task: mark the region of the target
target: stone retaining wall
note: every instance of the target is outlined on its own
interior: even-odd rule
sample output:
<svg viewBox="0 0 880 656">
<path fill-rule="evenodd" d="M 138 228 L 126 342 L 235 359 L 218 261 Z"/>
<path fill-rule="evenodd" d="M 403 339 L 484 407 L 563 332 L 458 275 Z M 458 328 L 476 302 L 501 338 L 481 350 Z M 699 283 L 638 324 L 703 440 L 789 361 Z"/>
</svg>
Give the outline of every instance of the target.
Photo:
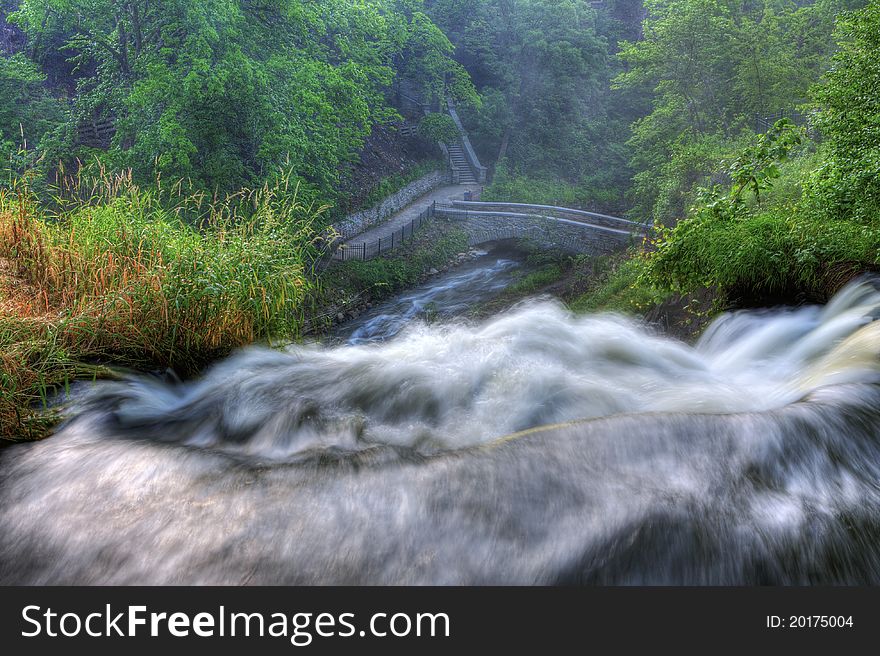
<svg viewBox="0 0 880 656">
<path fill-rule="evenodd" d="M 387 197 L 379 204 L 371 208 L 353 213 L 338 222 L 334 226 L 344 240 L 361 233 L 378 224 L 405 207 L 418 198 L 449 182 L 448 173 L 436 170 L 408 184 L 397 192 Z"/>
</svg>

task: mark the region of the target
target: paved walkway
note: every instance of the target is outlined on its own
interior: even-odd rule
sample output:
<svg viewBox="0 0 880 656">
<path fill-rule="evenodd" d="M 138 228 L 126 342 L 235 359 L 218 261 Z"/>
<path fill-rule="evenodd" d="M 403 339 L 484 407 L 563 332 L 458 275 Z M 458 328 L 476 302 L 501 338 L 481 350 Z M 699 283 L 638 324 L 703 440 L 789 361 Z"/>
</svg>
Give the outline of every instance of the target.
<svg viewBox="0 0 880 656">
<path fill-rule="evenodd" d="M 480 190 L 481 185 L 477 184 L 451 185 L 440 187 L 420 197 L 401 210 L 391 216 L 384 222 L 346 240 L 345 245 L 360 245 L 364 243 L 371 243 L 381 239 L 390 238 L 390 235 L 414 219 L 424 210 L 434 202 L 441 203 L 447 203 L 453 200 L 462 200 L 466 191 L 476 192 Z"/>
</svg>

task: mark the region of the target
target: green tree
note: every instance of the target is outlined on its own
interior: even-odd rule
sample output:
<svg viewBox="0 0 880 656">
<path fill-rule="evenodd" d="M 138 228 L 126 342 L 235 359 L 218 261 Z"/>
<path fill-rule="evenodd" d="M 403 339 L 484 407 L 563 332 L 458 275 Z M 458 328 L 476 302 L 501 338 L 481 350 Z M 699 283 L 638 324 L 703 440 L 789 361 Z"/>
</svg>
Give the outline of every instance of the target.
<svg viewBox="0 0 880 656">
<path fill-rule="evenodd" d="M 43 85 L 46 77 L 23 54 L 19 53 L 8 57 L 0 55 L 0 142 L 6 175 L 15 175 L 31 164 L 38 155 L 36 148 L 46 135 L 58 126 L 64 119 L 64 105 L 48 93 Z"/>
<path fill-rule="evenodd" d="M 395 117 L 385 97 L 397 74 L 416 76 L 436 86 L 440 80 L 457 96 L 476 98 L 462 69 L 448 55 L 451 45 L 422 12 L 420 0 L 375 0 L 353 3 L 346 0 L 164 0 L 23 0 L 15 19 L 28 35 L 31 54 L 39 62 L 62 49 L 78 71 L 74 122 L 111 118 L 117 127 L 111 149 L 98 157 L 113 168 L 131 167 L 140 180 L 190 178 L 200 187 L 223 192 L 247 184 L 258 184 L 281 164 L 330 198 L 345 163 L 355 158 L 374 125 Z M 86 154 L 72 148 L 68 157 Z"/>
<path fill-rule="evenodd" d="M 459 136 L 458 129 L 450 116 L 446 114 L 436 113 L 428 113 L 421 121 L 418 128 L 420 136 L 432 142 L 439 142 L 450 143 L 458 140 Z"/>
<path fill-rule="evenodd" d="M 619 89 L 644 89 L 652 95 L 652 110 L 634 124 L 630 144 L 635 175 L 633 193 L 638 216 L 671 223 L 684 214 L 697 185 L 706 183 L 712 172 L 721 170 L 721 161 L 733 156 L 753 135 L 757 117 L 806 103 L 810 86 L 824 72 L 834 48 L 832 36 L 834 15 L 846 3 L 830 0 L 802 3 L 774 0 L 743 3 L 730 0 L 647 0 L 642 40 L 624 42 L 619 56 L 628 68 L 614 82 Z"/>
<path fill-rule="evenodd" d="M 594 206 L 607 189 L 623 190 L 629 176 L 623 146 L 632 117 L 632 103 L 620 103 L 620 94 L 608 94 L 609 79 L 617 72 L 617 61 L 613 58 L 617 37 L 624 32 L 610 14 L 614 8 L 597 10 L 587 0 L 434 0 L 428 4 L 430 14 L 456 46 L 455 57 L 468 70 L 484 101 L 482 109 L 462 110 L 462 118 L 481 157 L 492 164 L 504 157 L 503 176 L 495 190 L 522 188 L 523 179 L 533 180 L 533 188 L 560 190 L 560 184 L 570 186 L 579 204 Z M 517 180 L 512 186 L 506 180 Z"/>
<path fill-rule="evenodd" d="M 833 66 L 816 89 L 816 98 L 819 104 L 817 124 L 825 138 L 826 164 L 817 172 L 811 189 L 814 205 L 828 216 L 853 218 L 878 224 L 880 213 L 880 56 L 880 2 L 873 0 L 865 8 L 844 15 L 840 18 L 837 34 L 841 48 L 834 58 Z"/>
</svg>

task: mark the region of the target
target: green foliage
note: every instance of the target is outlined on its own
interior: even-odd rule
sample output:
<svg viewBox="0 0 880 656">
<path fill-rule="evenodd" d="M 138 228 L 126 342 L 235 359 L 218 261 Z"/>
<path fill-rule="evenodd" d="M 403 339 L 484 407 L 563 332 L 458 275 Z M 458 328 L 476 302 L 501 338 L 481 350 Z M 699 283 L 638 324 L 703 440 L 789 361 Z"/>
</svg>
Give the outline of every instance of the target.
<svg viewBox="0 0 880 656">
<path fill-rule="evenodd" d="M 585 177 L 577 185 L 558 178 L 534 177 L 509 169 L 506 159 L 497 164 L 492 183 L 483 190 L 482 199 L 487 201 L 514 202 L 555 205 L 593 210 L 614 209 L 619 201 L 619 193 L 600 175 Z"/>
<path fill-rule="evenodd" d="M 789 163 L 788 156 L 801 140 L 801 131 L 781 120 L 768 133 L 757 138 L 755 144 L 745 149 L 730 165 L 731 185 L 726 189 L 719 186 L 703 190 L 701 202 L 688 218 L 671 229 L 662 229 L 642 280 L 643 284 L 686 294 L 708 287 L 719 291 L 722 299 L 731 294 L 760 299 L 802 293 L 818 299 L 828 296 L 843 280 L 837 278 L 880 265 L 880 222 L 866 225 L 845 215 L 829 218 L 827 212 L 815 212 L 816 201 L 809 183 L 817 174 L 810 172 L 810 164 L 824 166 L 819 155 L 807 152 Z M 790 189 L 782 194 L 774 193 L 774 183 L 779 180 L 802 191 L 800 197 Z"/>
<path fill-rule="evenodd" d="M 880 46 L 880 4 L 875 0 L 864 9 L 843 15 L 835 35 L 841 46 L 831 69 L 815 93 L 818 111 L 814 124 L 823 132 L 820 144 L 804 142 L 804 131 L 782 120 L 765 134 L 747 141 L 749 116 L 806 102 L 808 87 L 831 62 L 834 14 L 849 3 L 828 1 L 795 5 L 768 1 L 752 6 L 708 0 L 659 0 L 649 2 L 644 41 L 625 44 L 621 55 L 631 66 L 616 82 L 623 87 L 652 87 L 654 96 L 654 111 L 634 126 L 635 191 L 643 198 L 638 211 L 675 227 L 659 229 L 654 249 L 645 259 L 635 287 L 687 294 L 709 287 L 717 292 L 720 299 L 790 299 L 798 293 L 820 301 L 858 271 L 875 269 L 880 262 L 880 185 L 880 140 L 876 128 L 880 114 L 880 68 L 876 54 Z"/>
<path fill-rule="evenodd" d="M 559 279 L 562 274 L 562 268 L 557 264 L 550 264 L 542 265 L 538 270 L 530 272 L 509 286 L 506 291 L 513 294 L 526 294 L 531 293 Z"/>
<path fill-rule="evenodd" d="M 373 125 L 395 118 L 384 96 L 397 75 L 423 80 L 439 94 L 445 84 L 453 95 L 478 104 L 478 98 L 464 70 L 451 59 L 449 42 L 420 9 L 420 1 L 274 0 L 256 3 L 239 0 L 170 0 L 160 3 L 143 0 L 23 0 L 14 19 L 29 36 L 29 48 L 37 61 L 66 57 L 78 86 L 67 137 L 55 140 L 51 157 L 90 160 L 96 155 L 76 146 L 76 124 L 111 118 L 117 128 L 109 151 L 98 154 L 101 164 L 113 170 L 132 168 L 138 181 L 190 179 L 199 187 L 220 196 L 243 185 L 258 186 L 280 166 L 294 170 L 295 176 L 331 200 L 345 164 L 355 160 Z"/>
<path fill-rule="evenodd" d="M 575 312 L 584 313 L 602 311 L 610 311 L 628 314 L 639 314 L 661 303 L 670 293 L 644 281 L 645 261 L 636 254 L 630 259 L 621 260 L 609 258 L 598 271 L 592 270 L 595 279 L 593 288 L 569 302 L 570 309 Z"/>
<path fill-rule="evenodd" d="M 419 135 L 428 141 L 435 142 L 452 143 L 457 142 L 460 136 L 457 127 L 452 119 L 448 114 L 442 113 L 429 113 L 422 118 L 419 124 L 418 129 Z"/>
<path fill-rule="evenodd" d="M 35 148 L 46 135 L 60 124 L 64 118 L 63 104 L 51 96 L 43 86 L 45 77 L 30 60 L 20 53 L 10 56 L 0 56 L 0 146 L 2 150 L 4 171 L 3 178 L 7 184 L 17 175 L 33 164 L 38 155 Z"/>
<path fill-rule="evenodd" d="M 756 118 L 806 103 L 810 86 L 827 67 L 834 49 L 833 31 L 834 15 L 848 4 L 842 0 L 794 3 L 765 0 L 746 4 L 724 0 L 646 0 L 647 17 L 643 24 L 643 39 L 622 43 L 620 57 L 628 66 L 614 81 L 617 88 L 651 93 L 653 107 L 649 114 L 635 123 L 629 144 L 632 152 L 634 215 L 669 224 L 683 217 L 697 186 L 705 185 L 713 172 L 751 137 Z"/>
<path fill-rule="evenodd" d="M 779 166 L 788 159 L 789 153 L 802 143 L 803 129 L 796 127 L 787 119 L 781 119 L 766 133 L 757 137 L 754 144 L 747 147 L 730 163 L 727 172 L 732 184 L 729 193 L 722 193 L 721 185 L 699 189 L 698 194 L 703 210 L 710 211 L 717 219 L 734 219 L 739 214 L 748 195 L 742 192 L 750 192 L 755 204 L 761 206 L 761 193 L 772 189 L 775 181 L 781 175 Z"/>
<path fill-rule="evenodd" d="M 780 176 L 778 165 L 786 160 L 791 150 L 801 144 L 803 131 L 797 128 L 787 119 L 781 119 L 766 133 L 758 137 L 756 144 L 746 149 L 730 166 L 729 173 L 734 185 L 734 191 L 730 201 L 736 204 L 744 190 L 751 191 L 759 204 L 761 192 L 772 188 L 774 180 Z"/>
<path fill-rule="evenodd" d="M 833 291 L 833 274 L 842 267 L 850 273 L 880 264 L 877 245 L 880 241 L 880 229 L 848 221 L 829 222 L 789 208 L 779 208 L 751 214 L 737 220 L 724 222 L 702 213 L 681 223 L 663 240 L 661 250 L 651 259 L 650 280 L 679 292 L 691 292 L 703 287 L 717 288 L 726 294 L 732 291 L 754 297 L 783 293 L 808 292 L 820 298 Z"/>
<path fill-rule="evenodd" d="M 468 74 L 462 66 L 451 58 L 454 47 L 442 30 L 422 11 L 412 11 L 404 45 L 398 56 L 398 69 L 404 77 L 418 82 L 425 100 L 431 104 L 444 102 L 447 94 L 466 105 L 480 106 L 480 99 Z"/>
<path fill-rule="evenodd" d="M 623 95 L 608 92 L 608 82 L 619 69 L 613 55 L 621 25 L 607 10 L 595 10 L 587 0 L 433 0 L 429 6 L 431 15 L 456 46 L 455 56 L 471 75 L 484 100 L 481 109 L 462 109 L 461 116 L 476 149 L 487 163 L 499 160 L 506 152 L 509 175 L 556 181 L 585 190 L 600 190 L 606 197 L 590 196 L 583 201 L 594 207 L 612 195 L 619 210 L 629 174 L 623 144 L 639 104 L 622 101 Z"/>
<path fill-rule="evenodd" d="M 840 50 L 835 57 L 833 66 L 815 92 L 820 108 L 816 122 L 825 137 L 826 162 L 816 173 L 810 190 L 814 198 L 813 208 L 829 217 L 845 217 L 860 221 L 876 223 L 880 213 L 880 105 L 880 3 L 874 0 L 864 9 L 844 15 L 839 22 L 837 36 L 840 41 Z"/>
</svg>

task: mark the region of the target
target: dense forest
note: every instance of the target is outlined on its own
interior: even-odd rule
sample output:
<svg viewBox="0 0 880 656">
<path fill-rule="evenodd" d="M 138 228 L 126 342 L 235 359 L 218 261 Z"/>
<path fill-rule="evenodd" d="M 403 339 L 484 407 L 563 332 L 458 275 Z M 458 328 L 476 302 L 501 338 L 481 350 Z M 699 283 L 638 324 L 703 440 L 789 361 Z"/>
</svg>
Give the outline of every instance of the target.
<svg viewBox="0 0 880 656">
<path fill-rule="evenodd" d="M 450 56 L 453 46 L 424 13 L 419 2 L 216 2 L 87 1 L 26 0 L 6 4 L 7 31 L 22 32 L 15 53 L 5 58 L 4 83 L 17 91 L 3 96 L 3 141 L 8 151 L 29 139 L 27 154 L 49 167 L 80 161 L 87 167 L 100 166 L 114 171 L 130 169 L 139 183 L 185 179 L 214 194 L 261 184 L 283 169 L 292 171 L 325 199 L 333 199 L 345 164 L 355 158 L 374 125 L 392 120 L 394 111 L 387 100 L 396 78 L 417 79 L 425 94 L 442 93 L 445 85 L 454 96 L 478 102 L 465 72 Z M 112 121 L 113 131 L 103 139 L 83 138 L 82 127 Z"/>
<path fill-rule="evenodd" d="M 715 310 L 729 305 L 825 299 L 849 278 L 880 265 L 880 2 L 874 0 L 207 0 L 3 0 L 0 10 L 0 136 L 4 169 L 0 183 L 0 361 L 0 427 L 6 435 L 42 434 L 43 420 L 29 410 L 51 387 L 75 378 L 104 375 L 103 362 L 195 372 L 215 357 L 254 340 L 299 336 L 327 287 L 313 271 L 333 219 L 394 188 L 440 156 L 436 143 L 451 129 L 441 107 L 452 98 L 475 148 L 491 172 L 485 199 L 555 204 L 614 213 L 654 226 L 653 238 L 613 264 L 593 296 L 627 312 L 708 292 Z M 421 119 L 419 136 L 407 146 L 414 155 L 388 168 L 374 163 L 377 150 L 400 147 L 407 97 L 436 110 Z"/>
</svg>

